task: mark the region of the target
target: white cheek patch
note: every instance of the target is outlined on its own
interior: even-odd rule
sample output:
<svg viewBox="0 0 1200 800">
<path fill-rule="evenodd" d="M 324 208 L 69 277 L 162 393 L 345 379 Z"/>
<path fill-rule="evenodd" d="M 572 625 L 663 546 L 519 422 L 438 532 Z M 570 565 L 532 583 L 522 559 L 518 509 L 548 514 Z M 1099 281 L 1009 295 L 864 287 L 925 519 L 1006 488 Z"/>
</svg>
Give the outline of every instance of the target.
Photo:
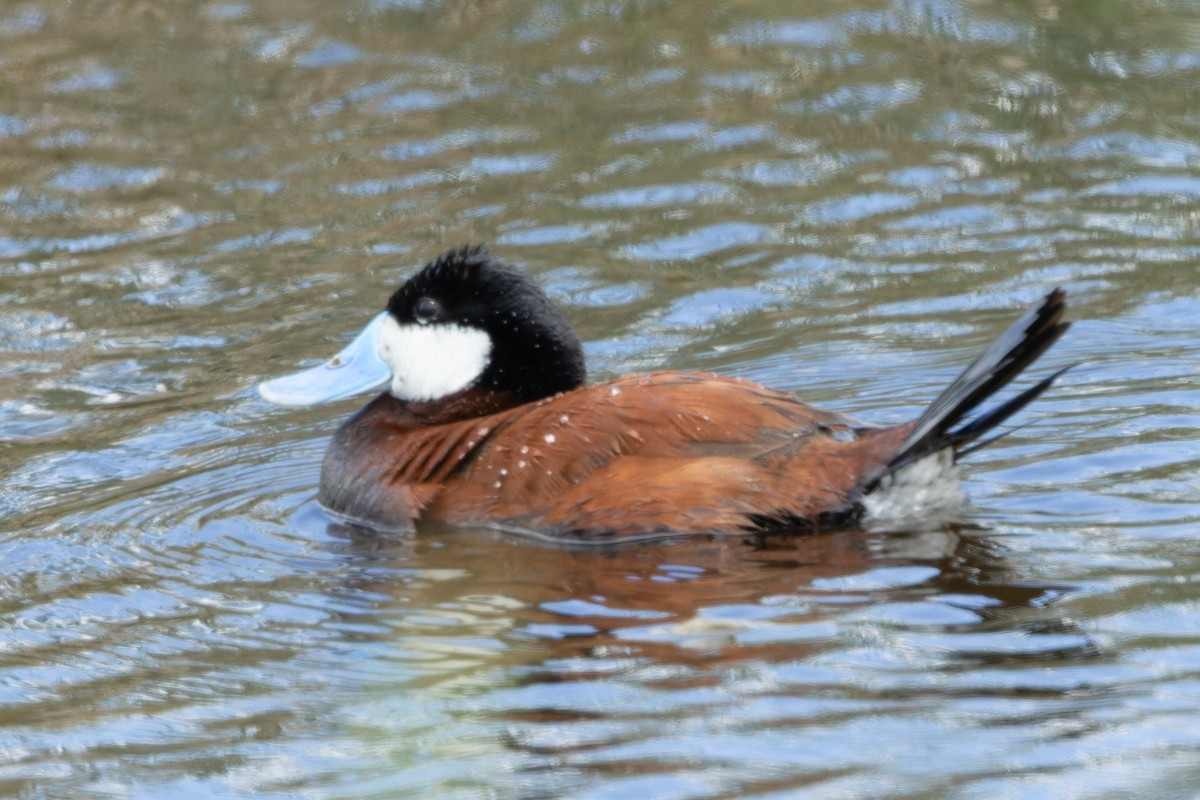
<svg viewBox="0 0 1200 800">
<path fill-rule="evenodd" d="M 379 355 L 392 371 L 391 394 L 399 400 L 435 400 L 465 389 L 480 377 L 489 364 L 492 345 L 489 335 L 478 329 L 456 325 L 401 325 L 389 315 L 382 324 L 378 340 Z"/>
</svg>

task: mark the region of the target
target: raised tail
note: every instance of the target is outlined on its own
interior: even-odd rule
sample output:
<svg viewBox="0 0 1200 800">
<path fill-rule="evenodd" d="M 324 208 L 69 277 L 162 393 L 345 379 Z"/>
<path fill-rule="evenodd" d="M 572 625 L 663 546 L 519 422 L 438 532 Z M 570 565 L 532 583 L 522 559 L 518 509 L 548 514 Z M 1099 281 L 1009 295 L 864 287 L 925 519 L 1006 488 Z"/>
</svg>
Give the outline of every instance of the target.
<svg viewBox="0 0 1200 800">
<path fill-rule="evenodd" d="M 964 422 L 978 406 L 1009 383 L 1057 340 L 1071 325 L 1062 319 L 1066 308 L 1065 291 L 1056 288 L 1001 334 L 939 395 L 914 424 L 909 434 L 880 474 L 864 489 L 868 494 L 886 477 L 929 454 L 949 450 L 957 456 L 983 446 L 998 437 L 979 442 L 980 437 L 998 426 L 1044 392 L 1065 370 L 1059 370 L 1008 400 Z"/>
</svg>

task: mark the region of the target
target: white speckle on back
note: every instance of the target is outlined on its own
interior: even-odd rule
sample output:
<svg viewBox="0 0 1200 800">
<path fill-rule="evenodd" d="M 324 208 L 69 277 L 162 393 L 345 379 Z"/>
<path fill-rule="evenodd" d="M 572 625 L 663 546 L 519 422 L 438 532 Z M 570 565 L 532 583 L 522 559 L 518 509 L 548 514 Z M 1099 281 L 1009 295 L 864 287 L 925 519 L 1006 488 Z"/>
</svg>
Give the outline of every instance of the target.
<svg viewBox="0 0 1200 800">
<path fill-rule="evenodd" d="M 527 464 L 528 463 L 524 460 L 520 460 L 517 464 L 518 469 L 519 468 L 525 468 Z"/>
<path fill-rule="evenodd" d="M 556 435 L 552 433 L 548 433 L 544 435 L 544 440 L 549 444 L 553 444 L 556 440 Z"/>
<path fill-rule="evenodd" d="M 569 422 L 569 416 L 565 414 L 564 414 L 560 416 L 560 420 L 559 421 L 564 424 L 568 424 Z"/>
<path fill-rule="evenodd" d="M 521 455 L 522 454 L 526 454 L 530 451 L 528 446 L 522 446 L 520 450 Z"/>
<path fill-rule="evenodd" d="M 617 396 L 621 393 L 619 388 L 614 386 L 610 388 L 610 394 L 613 396 Z"/>
<path fill-rule="evenodd" d="M 391 394 L 400 400 L 435 400 L 465 389 L 480 377 L 489 364 L 492 347 L 490 336 L 482 330 L 456 325 L 437 324 L 423 325 L 402 325 L 389 315 L 383 321 L 378 337 L 378 355 L 392 371 Z"/>
</svg>

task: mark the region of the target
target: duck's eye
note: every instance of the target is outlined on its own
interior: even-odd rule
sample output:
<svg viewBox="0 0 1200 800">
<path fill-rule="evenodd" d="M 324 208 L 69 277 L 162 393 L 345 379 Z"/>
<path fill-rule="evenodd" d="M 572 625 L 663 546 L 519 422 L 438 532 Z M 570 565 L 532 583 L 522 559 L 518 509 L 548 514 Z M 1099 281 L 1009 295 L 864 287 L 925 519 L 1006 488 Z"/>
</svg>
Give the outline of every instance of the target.
<svg viewBox="0 0 1200 800">
<path fill-rule="evenodd" d="M 442 304 L 435 298 L 428 296 L 423 296 L 417 302 L 414 309 L 414 314 L 418 322 L 427 323 L 436 320 L 442 313 Z"/>
</svg>

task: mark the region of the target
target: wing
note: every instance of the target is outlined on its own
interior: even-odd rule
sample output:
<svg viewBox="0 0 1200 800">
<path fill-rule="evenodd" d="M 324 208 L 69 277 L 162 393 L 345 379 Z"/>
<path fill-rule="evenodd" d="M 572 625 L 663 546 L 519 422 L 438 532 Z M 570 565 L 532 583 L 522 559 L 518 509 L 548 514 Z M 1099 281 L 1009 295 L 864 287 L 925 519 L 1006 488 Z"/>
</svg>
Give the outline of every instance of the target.
<svg viewBox="0 0 1200 800">
<path fill-rule="evenodd" d="M 456 521 L 502 520 L 562 532 L 635 533 L 668 530 L 727 530 L 813 523 L 851 503 L 864 474 L 883 465 L 904 435 L 886 435 L 891 429 L 863 429 L 844 416 L 806 406 L 790 395 L 747 381 L 695 373 L 655 373 L 593 386 L 493 417 L 489 434 L 447 479 L 428 512 Z"/>
</svg>

